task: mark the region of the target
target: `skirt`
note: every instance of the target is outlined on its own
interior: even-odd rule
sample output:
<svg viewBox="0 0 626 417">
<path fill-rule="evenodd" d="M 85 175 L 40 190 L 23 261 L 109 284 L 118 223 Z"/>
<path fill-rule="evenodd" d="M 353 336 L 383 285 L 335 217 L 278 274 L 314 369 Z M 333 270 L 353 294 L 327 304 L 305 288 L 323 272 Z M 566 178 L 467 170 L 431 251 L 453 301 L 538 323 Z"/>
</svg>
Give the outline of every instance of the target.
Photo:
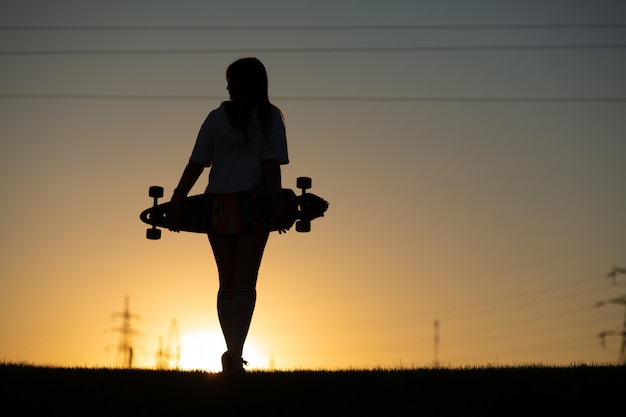
<svg viewBox="0 0 626 417">
<path fill-rule="evenodd" d="M 269 198 L 266 193 L 257 190 L 253 191 L 244 191 L 226 194 L 208 194 L 209 198 L 209 208 L 211 216 L 211 231 L 220 234 L 251 234 L 266 233 L 270 231 L 271 211 L 271 206 Z"/>
</svg>

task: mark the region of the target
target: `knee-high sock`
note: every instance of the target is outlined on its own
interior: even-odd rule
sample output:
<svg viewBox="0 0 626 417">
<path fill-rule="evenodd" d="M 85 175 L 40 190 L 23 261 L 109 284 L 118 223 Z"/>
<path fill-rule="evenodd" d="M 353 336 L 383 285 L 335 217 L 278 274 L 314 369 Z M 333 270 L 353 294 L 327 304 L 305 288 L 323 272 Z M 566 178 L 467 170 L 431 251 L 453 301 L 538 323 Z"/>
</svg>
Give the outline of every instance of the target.
<svg viewBox="0 0 626 417">
<path fill-rule="evenodd" d="M 256 301 L 256 289 L 246 286 L 242 286 L 237 288 L 234 294 L 234 298 L 232 304 L 232 323 L 231 344 L 228 348 L 234 358 L 242 357 L 243 346 L 248 333 Z"/>
<path fill-rule="evenodd" d="M 235 291 L 226 289 L 220 289 L 218 290 L 217 305 L 218 318 L 220 324 L 227 348 L 227 350 L 231 350 L 232 339 L 233 303 Z"/>
</svg>

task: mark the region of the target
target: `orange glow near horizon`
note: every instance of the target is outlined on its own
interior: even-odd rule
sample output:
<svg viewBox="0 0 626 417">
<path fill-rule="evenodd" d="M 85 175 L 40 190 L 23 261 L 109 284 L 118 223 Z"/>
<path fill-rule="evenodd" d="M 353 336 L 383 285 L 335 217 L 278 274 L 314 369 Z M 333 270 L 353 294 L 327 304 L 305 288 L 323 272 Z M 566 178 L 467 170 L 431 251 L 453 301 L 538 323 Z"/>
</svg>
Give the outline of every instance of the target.
<svg viewBox="0 0 626 417">
<path fill-rule="evenodd" d="M 221 369 L 220 356 L 225 349 L 221 335 L 208 330 L 192 330 L 181 333 L 181 347 L 180 368 L 183 370 L 203 370 L 211 372 L 219 372 Z"/>
</svg>

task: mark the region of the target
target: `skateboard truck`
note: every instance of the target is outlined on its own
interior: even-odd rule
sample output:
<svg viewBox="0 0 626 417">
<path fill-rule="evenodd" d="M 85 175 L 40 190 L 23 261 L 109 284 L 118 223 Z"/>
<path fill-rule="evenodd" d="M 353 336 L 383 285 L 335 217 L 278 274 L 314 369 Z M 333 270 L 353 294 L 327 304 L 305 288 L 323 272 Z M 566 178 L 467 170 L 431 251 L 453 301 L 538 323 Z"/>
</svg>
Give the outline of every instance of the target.
<svg viewBox="0 0 626 417">
<path fill-rule="evenodd" d="M 152 215 L 156 215 L 156 208 L 158 204 L 158 198 L 163 197 L 164 193 L 163 187 L 159 186 L 149 186 L 149 196 L 153 198 L 153 208 Z M 157 240 L 161 238 L 161 230 L 156 227 L 156 222 L 152 222 L 152 227 L 147 229 L 146 234 L 147 239 L 153 240 Z"/>
<path fill-rule="evenodd" d="M 306 194 L 306 190 L 311 188 L 312 184 L 312 181 L 310 177 L 297 177 L 297 188 L 301 189 L 301 196 L 304 196 Z M 297 232 L 310 232 L 311 228 L 311 223 L 308 219 L 306 220 L 298 220 L 295 225 Z M 303 202 L 306 200 L 303 198 L 299 199 Z M 301 211 L 304 208 L 300 207 Z"/>
</svg>

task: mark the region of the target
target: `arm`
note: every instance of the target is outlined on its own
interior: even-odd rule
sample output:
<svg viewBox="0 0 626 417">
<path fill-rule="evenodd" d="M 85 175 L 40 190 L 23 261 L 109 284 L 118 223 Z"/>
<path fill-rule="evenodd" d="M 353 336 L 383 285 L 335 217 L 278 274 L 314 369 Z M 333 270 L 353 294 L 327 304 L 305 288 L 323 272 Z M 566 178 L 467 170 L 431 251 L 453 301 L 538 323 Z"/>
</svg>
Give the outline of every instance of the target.
<svg viewBox="0 0 626 417">
<path fill-rule="evenodd" d="M 277 159 L 262 160 L 262 179 L 268 191 L 273 204 L 279 204 L 283 201 L 282 190 L 282 183 L 280 166 Z"/>
<path fill-rule="evenodd" d="M 271 199 L 273 208 L 273 217 L 272 221 L 279 225 L 279 233 L 282 233 L 290 227 L 290 221 L 289 208 L 286 203 L 282 191 L 282 183 L 280 165 L 279 161 L 275 159 L 262 160 L 262 178 Z M 280 226 L 285 224 L 289 226 L 282 227 Z"/>
<path fill-rule="evenodd" d="M 200 164 L 190 161 L 186 166 L 182 174 L 178 184 L 174 192 L 174 196 L 186 197 L 192 188 L 203 171 L 204 167 Z"/>
<path fill-rule="evenodd" d="M 168 219 L 168 228 L 172 231 L 179 232 L 180 230 L 182 211 L 182 203 L 189 192 L 205 168 L 200 164 L 189 161 L 186 166 L 171 199 L 168 211 L 166 215 Z"/>
</svg>

